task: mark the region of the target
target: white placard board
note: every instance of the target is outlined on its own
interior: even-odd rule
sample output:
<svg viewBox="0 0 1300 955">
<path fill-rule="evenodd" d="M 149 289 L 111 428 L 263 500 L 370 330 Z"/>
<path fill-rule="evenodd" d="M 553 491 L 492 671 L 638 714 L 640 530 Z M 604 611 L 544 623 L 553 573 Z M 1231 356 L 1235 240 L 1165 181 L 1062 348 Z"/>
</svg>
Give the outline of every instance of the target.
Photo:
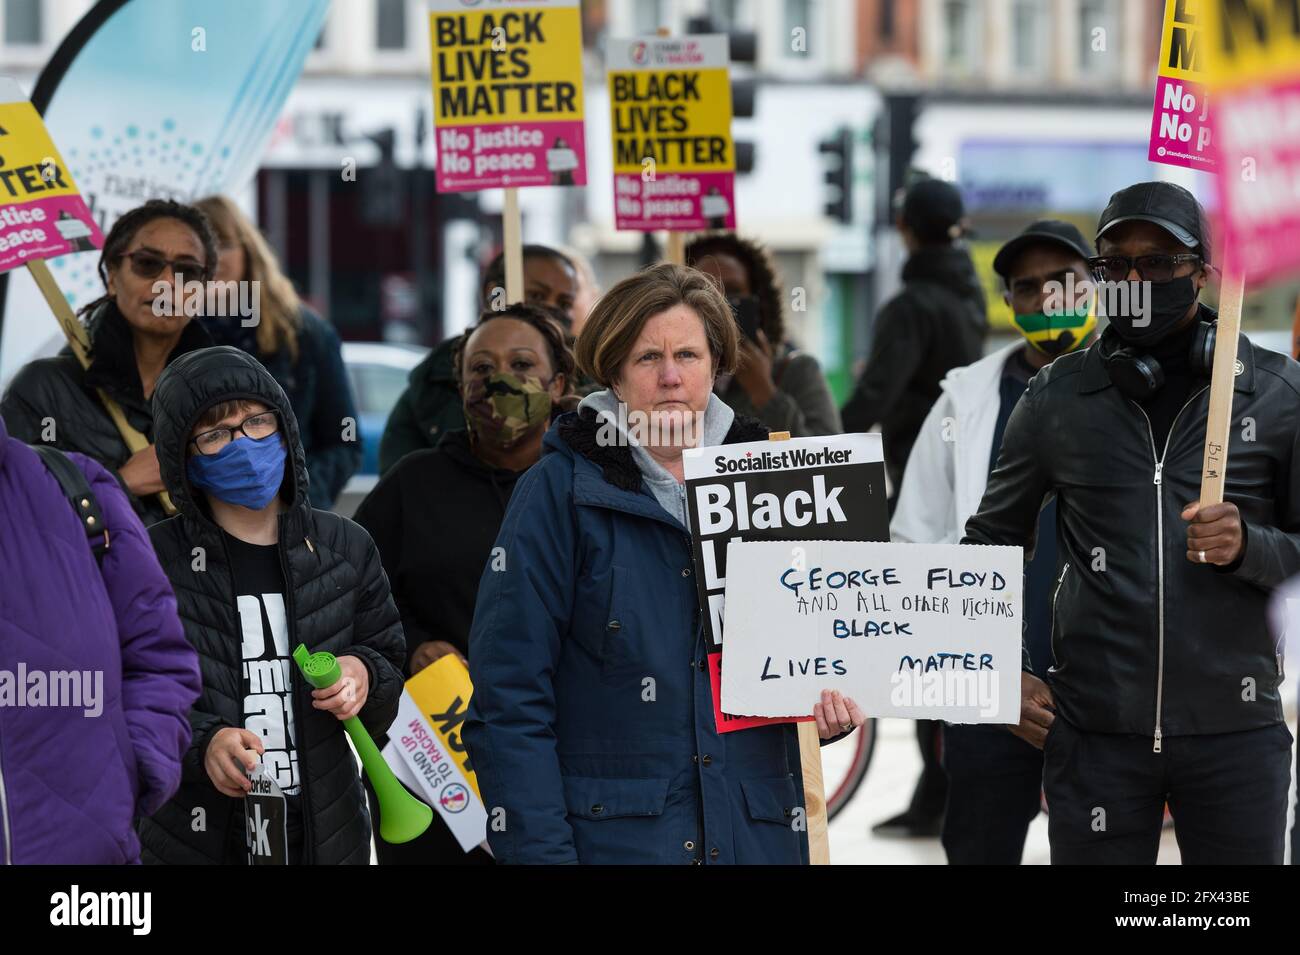
<svg viewBox="0 0 1300 955">
<path fill-rule="evenodd" d="M 722 707 L 725 712 L 745 716 L 786 717 L 810 714 L 823 689 L 837 689 L 854 699 L 867 716 L 940 719 L 956 723 L 1015 723 L 1019 721 L 1023 595 L 1023 551 L 1018 547 L 825 541 L 732 542 L 728 548 L 722 676 Z"/>
</svg>

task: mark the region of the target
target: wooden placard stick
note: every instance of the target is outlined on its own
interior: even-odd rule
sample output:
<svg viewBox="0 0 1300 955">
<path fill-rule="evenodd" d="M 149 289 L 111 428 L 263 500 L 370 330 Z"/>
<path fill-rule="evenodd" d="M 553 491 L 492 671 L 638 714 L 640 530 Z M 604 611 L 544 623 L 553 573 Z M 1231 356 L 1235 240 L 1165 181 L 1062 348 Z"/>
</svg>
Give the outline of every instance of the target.
<svg viewBox="0 0 1300 955">
<path fill-rule="evenodd" d="M 676 265 L 685 265 L 685 233 L 671 231 L 667 233 L 665 255 L 666 261 Z"/>
<path fill-rule="evenodd" d="M 1203 462 L 1200 502 L 1202 506 L 1223 502 L 1230 428 L 1232 421 L 1232 403 L 1236 377 L 1237 355 L 1244 290 L 1244 276 L 1236 269 L 1227 266 L 1224 272 L 1220 295 Z"/>
<path fill-rule="evenodd" d="M 826 865 L 830 864 L 827 813 L 824 789 L 822 765 L 820 753 L 821 743 L 815 722 L 798 722 L 797 727 L 803 783 L 810 863 L 816 865 Z M 769 433 L 769 441 L 791 440 L 790 431 Z"/>
<path fill-rule="evenodd" d="M 36 283 L 62 330 L 74 355 L 84 369 L 90 366 L 90 342 L 85 328 L 77 318 L 43 260 L 32 260 L 25 265 Z M 129 450 L 134 454 L 150 445 L 148 439 L 129 424 L 120 406 L 101 389 L 96 389 L 100 400 Z M 158 495 L 166 514 L 175 514 L 177 510 L 166 491 L 161 491 Z"/>
<path fill-rule="evenodd" d="M 514 304 L 524 301 L 521 215 L 517 188 L 504 188 L 503 233 L 506 304 Z"/>
</svg>

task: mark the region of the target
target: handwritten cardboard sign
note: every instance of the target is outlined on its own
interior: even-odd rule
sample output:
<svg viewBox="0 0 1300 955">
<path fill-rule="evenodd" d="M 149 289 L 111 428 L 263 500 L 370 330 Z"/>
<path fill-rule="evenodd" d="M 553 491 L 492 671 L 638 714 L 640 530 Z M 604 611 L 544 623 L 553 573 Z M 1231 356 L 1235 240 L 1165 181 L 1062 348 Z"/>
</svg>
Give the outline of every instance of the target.
<svg viewBox="0 0 1300 955">
<path fill-rule="evenodd" d="M 684 453 L 684 470 L 698 592 L 705 619 L 705 631 L 718 732 L 728 732 L 772 722 L 740 711 L 725 711 L 720 702 L 725 592 L 728 578 L 727 543 L 742 540 L 888 540 L 888 518 L 881 436 L 877 434 L 850 434 L 688 449 Z M 797 715 L 810 715 L 811 707 Z"/>
<path fill-rule="evenodd" d="M 728 553 L 721 706 L 726 712 L 785 718 L 810 713 L 822 689 L 837 689 L 853 698 L 868 716 L 940 719 L 958 723 L 1014 723 L 1019 721 L 1023 595 L 1022 549 L 1017 547 L 852 542 L 811 540 L 731 543 Z"/>
<path fill-rule="evenodd" d="M 487 816 L 462 736 L 462 728 L 472 689 L 467 669 L 454 654 L 447 654 L 422 670 L 404 684 L 397 716 L 389 730 L 389 741 L 382 753 L 397 777 L 435 810 L 467 853 L 486 839 Z"/>
<path fill-rule="evenodd" d="M 726 35 L 703 35 L 677 38 L 608 39 L 607 53 L 613 156 L 616 229 L 685 231 L 736 227 L 734 200 L 735 157 L 731 131 L 732 110 Z"/>
<path fill-rule="evenodd" d="M 437 188 L 439 192 L 477 191 L 491 188 L 586 184 L 586 168 L 583 118 L 581 17 L 578 0 L 428 0 L 437 156 Z"/>
<path fill-rule="evenodd" d="M 102 236 L 71 175 L 36 110 L 13 81 L 0 76 L 0 272 L 8 271 L 33 261 L 49 259 L 80 251 L 89 251 L 103 246 Z"/>
<path fill-rule="evenodd" d="M 1210 40 L 1203 8 L 1208 0 L 1166 0 L 1148 157 L 1153 162 L 1213 172 L 1216 168 L 1207 84 L 1208 76 L 1207 56 Z"/>
</svg>

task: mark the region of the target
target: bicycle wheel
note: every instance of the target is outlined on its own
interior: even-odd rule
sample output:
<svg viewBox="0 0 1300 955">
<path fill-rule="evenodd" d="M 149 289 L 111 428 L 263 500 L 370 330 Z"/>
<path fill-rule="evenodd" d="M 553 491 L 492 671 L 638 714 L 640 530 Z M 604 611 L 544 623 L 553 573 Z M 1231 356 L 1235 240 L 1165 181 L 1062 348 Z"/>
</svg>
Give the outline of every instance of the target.
<svg viewBox="0 0 1300 955">
<path fill-rule="evenodd" d="M 865 777 L 873 755 L 876 739 L 876 719 L 868 719 L 849 739 L 822 748 L 823 784 L 826 795 L 828 821 L 834 818 L 848 803 L 856 792 Z"/>
</svg>

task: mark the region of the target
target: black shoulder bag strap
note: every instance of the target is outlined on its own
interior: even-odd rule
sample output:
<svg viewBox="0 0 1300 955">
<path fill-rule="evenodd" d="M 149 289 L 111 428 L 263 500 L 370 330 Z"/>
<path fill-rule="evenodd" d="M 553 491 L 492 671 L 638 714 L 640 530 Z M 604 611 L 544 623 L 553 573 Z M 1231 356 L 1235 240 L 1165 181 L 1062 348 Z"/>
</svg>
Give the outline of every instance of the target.
<svg viewBox="0 0 1300 955">
<path fill-rule="evenodd" d="M 85 531 L 92 551 L 98 563 L 102 563 L 104 553 L 110 546 L 108 529 L 98 502 L 84 474 L 78 466 L 62 452 L 49 445 L 31 445 L 48 470 L 58 482 Z"/>
</svg>

